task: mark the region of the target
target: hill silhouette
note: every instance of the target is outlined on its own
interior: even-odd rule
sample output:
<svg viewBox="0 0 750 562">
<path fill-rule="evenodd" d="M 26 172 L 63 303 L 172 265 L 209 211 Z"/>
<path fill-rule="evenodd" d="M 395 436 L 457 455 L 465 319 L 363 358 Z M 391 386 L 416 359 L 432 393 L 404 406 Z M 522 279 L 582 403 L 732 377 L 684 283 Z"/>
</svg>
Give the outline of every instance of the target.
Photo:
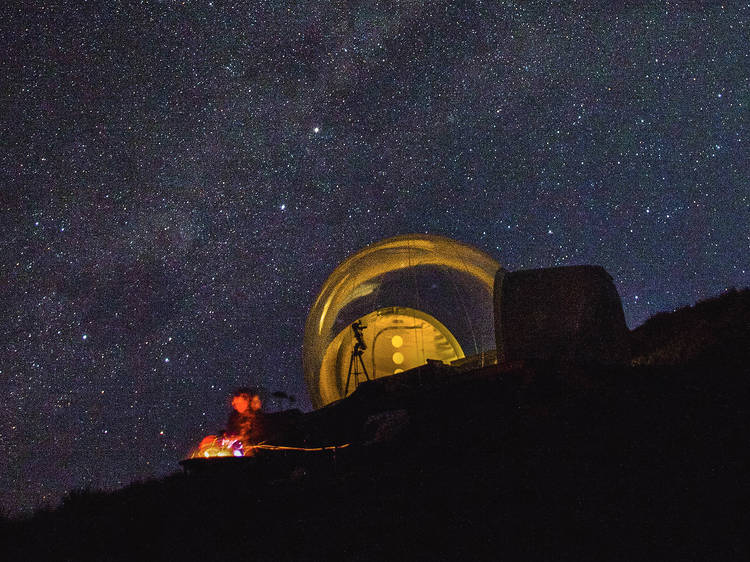
<svg viewBox="0 0 750 562">
<path fill-rule="evenodd" d="M 740 290 L 732 289 L 719 296 L 699 302 L 693 306 L 681 308 L 673 312 L 657 314 L 631 332 L 631 347 L 634 361 L 639 364 L 668 365 L 680 365 L 692 363 L 715 364 L 733 363 L 746 365 L 750 356 L 750 288 Z"/>
<path fill-rule="evenodd" d="M 113 493 L 82 491 L 71 493 L 59 508 L 16 521 L 2 521 L 3 560 L 210 560 L 248 558 L 282 560 L 497 559 L 504 556 L 531 558 L 668 559 L 748 559 L 748 489 L 745 469 L 750 453 L 747 436 L 750 390 L 745 349 L 716 342 L 720 333 L 736 334 L 741 309 L 747 325 L 747 291 L 740 291 L 652 320 L 632 334 L 639 364 L 622 367 L 541 363 L 494 366 L 463 373 L 433 365 L 361 385 L 352 397 L 302 417 L 295 440 L 306 445 L 351 443 L 350 447 L 333 452 L 267 452 L 246 463 L 213 468 L 132 485 Z M 701 339 L 684 354 L 695 322 L 701 322 Z M 646 364 L 644 357 L 659 357 L 662 364 Z"/>
</svg>

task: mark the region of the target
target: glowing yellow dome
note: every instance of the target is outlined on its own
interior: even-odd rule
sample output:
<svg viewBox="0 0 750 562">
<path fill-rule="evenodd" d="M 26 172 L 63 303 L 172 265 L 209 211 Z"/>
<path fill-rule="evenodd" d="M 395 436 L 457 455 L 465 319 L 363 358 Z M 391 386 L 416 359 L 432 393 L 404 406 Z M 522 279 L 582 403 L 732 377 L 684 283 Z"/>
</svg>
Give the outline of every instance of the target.
<svg viewBox="0 0 750 562">
<path fill-rule="evenodd" d="M 334 270 L 323 285 L 307 318 L 303 346 L 303 364 L 306 381 L 313 406 L 317 408 L 343 397 L 354 390 L 356 383 L 365 380 L 361 374 L 356 382 L 350 373 L 350 365 L 366 369 L 370 379 L 386 376 L 424 364 L 428 358 L 446 362 L 494 349 L 492 293 L 495 273 L 501 267 L 495 260 L 473 247 L 442 236 L 414 234 L 386 239 L 366 247 L 347 259 Z M 358 320 L 363 324 L 361 362 L 354 360 L 356 337 L 350 325 Z"/>
</svg>

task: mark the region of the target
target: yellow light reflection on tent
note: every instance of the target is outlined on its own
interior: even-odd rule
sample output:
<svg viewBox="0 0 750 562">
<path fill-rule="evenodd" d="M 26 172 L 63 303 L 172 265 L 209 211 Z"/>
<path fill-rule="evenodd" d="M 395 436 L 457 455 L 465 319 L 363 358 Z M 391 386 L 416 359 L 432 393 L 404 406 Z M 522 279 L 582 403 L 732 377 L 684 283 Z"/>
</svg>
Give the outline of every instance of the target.
<svg viewBox="0 0 750 562">
<path fill-rule="evenodd" d="M 440 322 L 443 312 L 439 310 L 421 311 L 418 283 L 422 280 L 408 271 L 421 267 L 439 269 L 459 294 L 461 289 L 461 279 L 467 279 L 481 288 L 481 298 L 460 294 L 454 303 L 446 303 L 446 313 L 462 310 L 469 328 L 463 332 L 472 334 L 473 352 L 482 351 L 475 343 L 487 331 L 472 325 L 474 310 L 492 310 L 492 293 L 495 274 L 500 265 L 484 252 L 465 244 L 445 237 L 425 234 L 410 234 L 382 240 L 364 248 L 343 261 L 325 281 L 308 315 L 303 345 L 303 367 L 312 404 L 317 408 L 344 397 L 348 369 L 354 342 L 350 323 L 357 317 L 346 317 L 346 310 L 361 310 L 359 319 L 368 327 L 364 335 L 368 348 L 362 356 L 370 378 L 392 375 L 396 364 L 404 371 L 424 364 L 428 358 L 448 362 L 465 355 L 454 335 Z M 409 281 L 403 285 L 404 291 L 413 291 L 417 298 L 404 298 L 404 302 L 378 302 L 379 291 L 386 275 L 407 275 Z M 482 304 L 467 304 L 466 298 L 482 299 Z M 404 358 L 400 364 L 393 361 L 396 350 Z M 369 299 L 375 304 L 368 310 L 360 305 Z M 494 346 L 494 336 L 486 339 Z M 357 384 L 352 384 L 349 390 L 353 391 Z"/>
</svg>

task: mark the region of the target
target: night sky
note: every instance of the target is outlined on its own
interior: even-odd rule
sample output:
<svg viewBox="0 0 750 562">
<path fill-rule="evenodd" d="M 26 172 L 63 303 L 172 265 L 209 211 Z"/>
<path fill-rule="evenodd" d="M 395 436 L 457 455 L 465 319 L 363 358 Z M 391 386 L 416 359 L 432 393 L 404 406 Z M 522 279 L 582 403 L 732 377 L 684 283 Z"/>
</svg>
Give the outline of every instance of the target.
<svg viewBox="0 0 750 562">
<path fill-rule="evenodd" d="M 135 480 L 169 474 L 203 435 L 223 427 L 230 393 L 238 385 L 255 384 L 296 395 L 301 409 L 308 409 L 301 368 L 301 340 L 306 313 L 325 278 L 341 260 L 367 244 L 395 234 L 426 232 L 451 236 L 484 250 L 509 269 L 593 263 L 603 265 L 615 279 L 631 329 L 652 316 L 750 283 L 750 3 L 634 2 L 592 3 L 531 2 L 299 1 L 238 3 L 146 1 L 137 2 L 28 2 L 0 9 L 0 146 L 0 396 L 0 504 L 7 515 L 55 503 L 72 488 L 116 488 Z"/>
</svg>

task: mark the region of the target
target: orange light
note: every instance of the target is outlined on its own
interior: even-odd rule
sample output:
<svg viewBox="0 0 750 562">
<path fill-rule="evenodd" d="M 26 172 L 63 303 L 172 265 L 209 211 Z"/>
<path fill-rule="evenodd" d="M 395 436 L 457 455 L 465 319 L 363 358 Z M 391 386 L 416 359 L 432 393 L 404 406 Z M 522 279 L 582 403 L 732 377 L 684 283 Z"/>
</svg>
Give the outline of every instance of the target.
<svg viewBox="0 0 750 562">
<path fill-rule="evenodd" d="M 250 407 L 250 397 L 246 394 L 242 394 L 233 397 L 231 402 L 232 406 L 237 412 L 241 413 L 245 413 L 249 411 Z"/>
<path fill-rule="evenodd" d="M 237 436 L 222 436 L 210 435 L 202 439 L 197 449 L 191 453 L 190 458 L 234 457 L 246 456 L 241 442 Z"/>
</svg>

